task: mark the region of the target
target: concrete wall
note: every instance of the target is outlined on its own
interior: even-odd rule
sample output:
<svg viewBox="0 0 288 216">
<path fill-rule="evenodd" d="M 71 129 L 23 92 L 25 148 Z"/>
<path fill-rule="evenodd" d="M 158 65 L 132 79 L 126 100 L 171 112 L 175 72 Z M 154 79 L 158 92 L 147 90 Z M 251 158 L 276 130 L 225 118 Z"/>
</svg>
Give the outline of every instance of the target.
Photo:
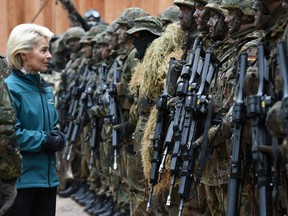
<svg viewBox="0 0 288 216">
<path fill-rule="evenodd" d="M 67 11 L 64 10 L 59 0 L 0 0 L 0 53 L 5 56 L 6 48 L 6 43 L 9 35 L 14 26 L 22 23 L 33 22 L 47 27 L 56 34 L 60 34 L 66 31 L 69 27 L 69 23 Z M 113 20 L 117 18 L 124 9 L 130 7 L 139 7 L 147 11 L 152 15 L 157 15 L 162 11 L 173 4 L 173 0 L 73 0 L 74 4 L 80 13 L 80 14 L 84 14 L 85 11 L 92 8 L 98 10 L 105 21 L 109 23 Z"/>
</svg>

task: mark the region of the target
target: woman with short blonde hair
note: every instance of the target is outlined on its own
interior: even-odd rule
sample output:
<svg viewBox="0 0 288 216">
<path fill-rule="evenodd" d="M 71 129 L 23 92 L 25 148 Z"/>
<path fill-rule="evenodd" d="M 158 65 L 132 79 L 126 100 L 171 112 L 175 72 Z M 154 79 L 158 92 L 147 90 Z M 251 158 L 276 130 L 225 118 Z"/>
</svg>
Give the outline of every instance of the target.
<svg viewBox="0 0 288 216">
<path fill-rule="evenodd" d="M 28 53 L 32 51 L 34 47 L 36 42 L 42 37 L 46 38 L 49 42 L 54 34 L 47 28 L 46 27 L 35 24 L 29 23 L 25 23 L 27 24 L 21 24 L 15 27 L 10 34 L 7 44 L 6 58 L 9 66 L 13 69 L 21 69 L 23 64 L 22 60 L 20 56 L 20 53 Z"/>
<path fill-rule="evenodd" d="M 13 205 L 8 212 L 7 216 L 30 216 L 34 215 L 49 216 L 55 215 L 56 207 L 56 193 L 59 182 L 56 167 L 56 159 L 55 152 L 62 150 L 65 144 L 65 138 L 64 134 L 60 132 L 57 126 L 58 122 L 58 116 L 55 107 L 55 98 L 49 82 L 48 84 L 39 74 L 47 70 L 52 57 L 49 51 L 49 41 L 54 34 L 48 28 L 34 24 L 20 24 L 13 29 L 8 40 L 7 47 L 7 61 L 13 72 L 5 79 L 9 90 L 16 114 L 16 133 L 22 157 L 23 171 L 17 181 L 17 195 Z"/>
</svg>

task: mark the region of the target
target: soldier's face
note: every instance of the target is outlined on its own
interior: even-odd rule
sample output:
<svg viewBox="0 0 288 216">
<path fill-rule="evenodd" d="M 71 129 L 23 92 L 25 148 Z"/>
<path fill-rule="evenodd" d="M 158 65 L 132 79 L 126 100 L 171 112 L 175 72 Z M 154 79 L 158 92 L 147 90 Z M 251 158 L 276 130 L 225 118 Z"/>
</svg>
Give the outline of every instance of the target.
<svg viewBox="0 0 288 216">
<path fill-rule="evenodd" d="M 211 14 L 211 16 L 207 23 L 207 24 L 209 28 L 209 36 L 212 38 L 216 33 L 216 28 L 218 23 L 220 19 L 220 15 L 212 11 Z"/>
<path fill-rule="evenodd" d="M 67 43 L 72 53 L 74 53 L 78 52 L 81 48 L 81 44 L 79 43 L 79 39 L 77 38 L 72 38 L 68 40 Z"/>
<path fill-rule="evenodd" d="M 96 44 L 93 46 L 92 53 L 92 58 L 95 63 L 97 63 L 101 61 L 102 60 L 101 55 L 98 51 L 100 49 L 98 48 L 99 46 L 100 45 Z"/>
<path fill-rule="evenodd" d="M 241 23 L 240 24 L 238 18 L 239 10 L 237 9 L 229 9 L 228 11 L 228 15 L 226 16 L 224 21 L 228 26 L 230 35 L 231 34 L 237 32 L 239 30 Z"/>
<path fill-rule="evenodd" d="M 180 10 L 179 19 L 181 27 L 181 29 L 185 31 L 185 30 L 189 30 L 190 29 L 192 20 L 191 21 L 192 16 L 192 12 L 193 12 L 191 8 L 187 6 L 183 5 L 180 5 L 179 8 Z"/>
<path fill-rule="evenodd" d="M 101 56 L 102 59 L 106 59 L 108 58 L 110 53 L 109 46 L 108 44 L 100 44 L 98 47 L 97 51 Z"/>
<path fill-rule="evenodd" d="M 209 12 L 206 9 L 204 4 L 199 2 L 196 2 L 195 5 L 195 11 L 193 15 L 194 18 L 197 25 L 198 30 L 202 32 L 207 31 L 208 31 L 208 28 L 207 23 L 210 16 Z"/>
<path fill-rule="evenodd" d="M 127 35 L 126 31 L 128 30 L 128 26 L 121 24 L 120 23 L 120 28 L 118 29 L 116 33 L 117 33 L 118 37 L 118 43 L 121 44 L 125 43 L 127 36 Z"/>
<path fill-rule="evenodd" d="M 86 58 L 87 56 L 88 58 L 92 56 L 92 48 L 90 44 L 91 43 L 84 43 L 82 49 Z"/>
<path fill-rule="evenodd" d="M 111 35 L 111 40 L 109 45 L 109 49 L 111 50 L 115 50 L 118 49 L 119 44 L 118 41 L 118 35 L 114 33 Z"/>
<path fill-rule="evenodd" d="M 30 73 L 37 73 L 38 71 L 43 72 L 47 71 L 48 70 L 49 62 L 51 61 L 52 57 L 52 56 L 49 51 L 49 44 L 47 39 L 43 37 L 44 38 L 39 39 L 30 53 L 20 53 L 21 58 L 23 61 L 23 66 L 26 71 Z"/>
</svg>

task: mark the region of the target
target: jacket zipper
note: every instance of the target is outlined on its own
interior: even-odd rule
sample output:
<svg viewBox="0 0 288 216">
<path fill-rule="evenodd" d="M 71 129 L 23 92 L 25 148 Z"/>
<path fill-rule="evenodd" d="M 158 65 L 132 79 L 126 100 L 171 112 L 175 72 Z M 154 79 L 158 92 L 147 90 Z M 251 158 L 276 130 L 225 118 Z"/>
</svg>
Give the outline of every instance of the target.
<svg viewBox="0 0 288 216">
<path fill-rule="evenodd" d="M 37 74 L 36 78 L 38 90 L 39 93 L 41 98 L 42 110 L 44 119 L 43 124 L 43 129 L 47 130 L 46 129 L 45 125 L 46 121 L 46 118 L 44 105 L 42 92 L 40 86 L 41 78 L 39 74 Z M 50 152 L 46 152 L 48 153 L 48 185 L 50 188 Z M 50 123 L 49 126 L 50 127 Z M 52 128 L 48 128 L 50 129 Z"/>
</svg>

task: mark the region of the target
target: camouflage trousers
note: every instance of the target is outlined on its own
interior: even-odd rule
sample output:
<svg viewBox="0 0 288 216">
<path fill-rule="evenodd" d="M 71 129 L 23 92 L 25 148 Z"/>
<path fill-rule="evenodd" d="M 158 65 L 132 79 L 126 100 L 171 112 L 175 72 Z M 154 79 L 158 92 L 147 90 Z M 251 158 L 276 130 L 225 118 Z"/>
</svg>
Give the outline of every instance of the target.
<svg viewBox="0 0 288 216">
<path fill-rule="evenodd" d="M 126 151 L 123 150 L 123 148 L 119 148 L 121 149 L 118 149 L 118 158 L 117 156 L 118 169 L 116 170 L 112 170 L 111 177 L 111 184 L 110 186 L 112 193 L 113 198 L 119 210 L 123 212 L 128 212 L 130 208 L 130 204 L 129 189 L 126 171 L 127 156 Z"/>
<path fill-rule="evenodd" d="M 111 140 L 111 126 L 109 123 L 107 119 L 105 119 L 103 124 L 101 133 L 102 141 L 100 142 L 99 149 L 99 160 L 101 168 L 100 180 L 101 182 L 101 188 L 97 191 L 97 195 L 101 195 L 112 196 L 112 193 L 110 189 L 111 181 L 111 177 L 110 179 L 111 174 L 112 158 L 113 152 Z"/>
<path fill-rule="evenodd" d="M 133 143 L 130 143 L 133 147 L 127 150 L 127 175 L 129 188 L 130 200 L 130 211 L 133 216 L 142 215 L 146 211 L 145 192 L 146 187 L 145 183 L 145 179 L 142 166 L 141 154 L 140 149 L 141 151 L 141 141 L 143 136 L 143 132 L 147 121 L 147 118 L 140 117 L 137 123 L 136 128 L 134 134 L 135 134 Z"/>
<path fill-rule="evenodd" d="M 182 214 L 184 216 L 209 216 L 210 214 L 208 209 L 207 208 L 206 198 L 204 186 L 201 183 L 197 188 L 197 190 L 195 196 L 188 201 L 189 202 L 184 203 L 184 208 Z M 179 185 L 175 185 L 173 189 L 171 196 L 171 204 L 172 205 L 168 206 L 163 203 L 161 204 L 164 205 L 166 212 L 170 215 L 178 215 L 179 211 L 180 199 L 180 197 L 178 193 Z M 162 193 L 162 201 L 166 202 L 168 194 L 168 191 L 164 192 L 166 193 Z"/>
</svg>

